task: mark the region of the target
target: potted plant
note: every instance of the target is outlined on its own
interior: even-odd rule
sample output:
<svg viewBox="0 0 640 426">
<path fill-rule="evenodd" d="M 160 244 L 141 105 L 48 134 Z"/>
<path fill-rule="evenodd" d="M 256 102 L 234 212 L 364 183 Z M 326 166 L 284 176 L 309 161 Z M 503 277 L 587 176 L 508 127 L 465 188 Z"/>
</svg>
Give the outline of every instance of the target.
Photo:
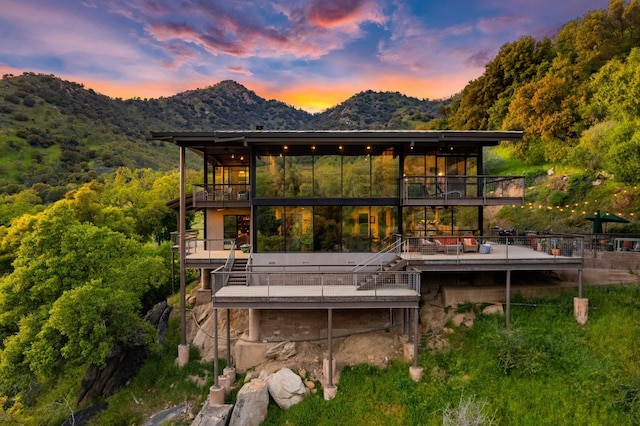
<svg viewBox="0 0 640 426">
<path fill-rule="evenodd" d="M 551 246 L 551 253 L 553 256 L 557 256 L 560 255 L 559 241 L 555 238 L 553 238 L 550 240 Z"/>
</svg>

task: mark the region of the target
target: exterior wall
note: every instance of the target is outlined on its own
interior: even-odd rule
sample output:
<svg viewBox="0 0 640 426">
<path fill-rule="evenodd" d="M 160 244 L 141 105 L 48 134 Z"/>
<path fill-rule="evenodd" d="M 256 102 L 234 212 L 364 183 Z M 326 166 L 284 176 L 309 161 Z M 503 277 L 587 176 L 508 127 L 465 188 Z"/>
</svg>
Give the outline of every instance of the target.
<svg viewBox="0 0 640 426">
<path fill-rule="evenodd" d="M 222 240 L 224 237 L 224 215 L 250 215 L 250 209 L 246 208 L 229 208 L 221 211 L 214 209 L 209 209 L 205 210 L 207 227 L 206 232 L 206 238 L 210 240 Z M 222 245 L 218 248 L 214 247 L 211 249 L 223 250 Z"/>
<path fill-rule="evenodd" d="M 260 340 L 311 340 L 327 338 L 327 327 L 328 323 L 327 310 L 260 310 Z M 390 325 L 390 309 L 369 309 L 347 310 L 333 309 L 333 337 L 339 337 L 347 334 L 377 329 L 382 329 Z"/>
</svg>

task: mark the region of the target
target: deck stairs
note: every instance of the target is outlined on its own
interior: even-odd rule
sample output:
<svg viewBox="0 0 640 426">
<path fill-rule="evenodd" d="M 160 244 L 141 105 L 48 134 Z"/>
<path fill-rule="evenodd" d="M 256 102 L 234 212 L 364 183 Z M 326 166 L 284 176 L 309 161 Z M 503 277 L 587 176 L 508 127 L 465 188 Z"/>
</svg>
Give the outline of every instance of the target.
<svg viewBox="0 0 640 426">
<path fill-rule="evenodd" d="M 231 271 L 227 285 L 247 285 L 247 278 L 246 274 L 241 274 L 242 272 L 246 272 L 247 267 L 248 259 L 235 258 Z"/>
<path fill-rule="evenodd" d="M 398 256 L 381 267 L 369 272 L 363 271 L 362 270 L 357 274 L 362 275 L 364 272 L 364 279 L 359 280 L 357 287 L 358 290 L 368 290 L 385 286 L 386 285 L 391 285 L 396 286 L 395 277 L 393 274 L 387 274 L 382 272 L 404 271 L 408 261 Z"/>
</svg>

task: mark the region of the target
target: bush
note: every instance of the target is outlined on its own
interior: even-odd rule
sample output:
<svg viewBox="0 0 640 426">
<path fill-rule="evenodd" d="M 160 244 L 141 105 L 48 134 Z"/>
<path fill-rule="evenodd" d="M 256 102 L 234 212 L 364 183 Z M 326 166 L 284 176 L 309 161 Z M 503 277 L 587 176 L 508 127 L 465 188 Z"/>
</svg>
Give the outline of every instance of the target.
<svg viewBox="0 0 640 426">
<path fill-rule="evenodd" d="M 448 406 L 444 409 L 442 421 L 443 426 L 461 426 L 484 425 L 490 425 L 496 423 L 494 416 L 487 413 L 488 403 L 482 400 L 477 400 L 473 397 L 463 399 L 461 398 L 457 407 Z"/>
</svg>

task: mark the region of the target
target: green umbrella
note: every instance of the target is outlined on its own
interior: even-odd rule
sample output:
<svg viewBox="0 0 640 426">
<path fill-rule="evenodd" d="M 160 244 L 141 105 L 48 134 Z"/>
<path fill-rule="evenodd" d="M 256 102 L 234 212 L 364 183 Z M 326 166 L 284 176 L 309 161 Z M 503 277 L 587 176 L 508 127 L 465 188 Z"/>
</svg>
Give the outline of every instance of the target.
<svg viewBox="0 0 640 426">
<path fill-rule="evenodd" d="M 603 223 L 615 222 L 616 223 L 629 223 L 629 220 L 616 215 L 612 213 L 601 213 L 599 209 L 595 214 L 586 216 L 585 219 L 593 221 L 593 234 L 603 234 Z"/>
</svg>

